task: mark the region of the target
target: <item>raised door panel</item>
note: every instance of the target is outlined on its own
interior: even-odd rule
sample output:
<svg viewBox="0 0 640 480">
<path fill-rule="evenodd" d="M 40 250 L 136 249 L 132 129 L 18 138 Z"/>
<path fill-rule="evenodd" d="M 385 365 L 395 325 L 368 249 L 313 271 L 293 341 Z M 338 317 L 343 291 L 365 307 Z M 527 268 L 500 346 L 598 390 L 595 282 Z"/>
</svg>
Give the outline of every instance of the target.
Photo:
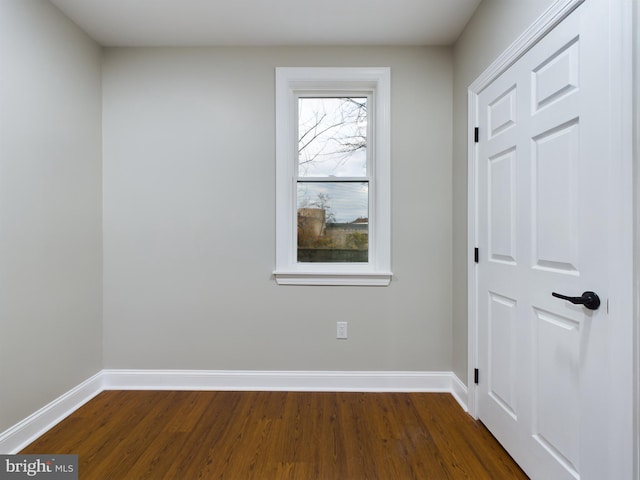
<svg viewBox="0 0 640 480">
<path fill-rule="evenodd" d="M 534 268 L 549 269 L 559 273 L 577 275 L 579 271 L 578 259 L 579 247 L 579 210 L 579 124 L 577 119 L 562 125 L 554 127 L 533 139 L 532 166 L 532 200 L 533 262 Z"/>
<path fill-rule="evenodd" d="M 488 209 L 489 217 L 488 240 L 490 261 L 516 265 L 516 167 L 517 154 L 515 147 L 489 158 L 488 171 Z"/>
<path fill-rule="evenodd" d="M 517 124 L 517 90 L 516 85 L 511 85 L 505 92 L 501 92 L 496 98 L 489 102 L 487 111 L 488 138 L 493 139 Z"/>
<path fill-rule="evenodd" d="M 533 319 L 534 325 L 534 384 L 531 392 L 533 416 L 532 434 L 534 439 L 566 470 L 567 474 L 575 478 L 579 478 L 578 470 L 579 462 L 580 403 L 580 346 L 581 330 L 579 322 L 544 310 L 534 309 Z"/>
<path fill-rule="evenodd" d="M 518 413 L 516 391 L 517 357 L 516 347 L 517 325 L 517 301 L 492 292 L 489 295 L 489 310 L 488 314 L 489 336 L 489 367 L 488 388 L 490 398 L 507 414 L 515 420 L 517 420 Z"/>
<path fill-rule="evenodd" d="M 547 58 L 538 66 L 532 70 L 532 110 L 535 112 L 556 102 L 561 100 L 579 89 L 579 37 L 575 38 Z"/>
</svg>

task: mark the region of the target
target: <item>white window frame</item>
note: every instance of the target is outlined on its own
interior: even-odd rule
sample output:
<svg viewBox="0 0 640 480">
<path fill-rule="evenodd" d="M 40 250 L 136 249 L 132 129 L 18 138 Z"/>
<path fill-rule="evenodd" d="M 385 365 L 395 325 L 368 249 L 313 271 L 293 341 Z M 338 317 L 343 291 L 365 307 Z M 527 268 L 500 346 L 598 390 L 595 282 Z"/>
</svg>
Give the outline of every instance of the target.
<svg viewBox="0 0 640 480">
<path fill-rule="evenodd" d="M 389 67 L 371 68 L 316 68 L 285 67 L 276 69 L 275 77 L 276 89 L 276 266 L 273 276 L 279 285 L 345 285 L 388 286 L 392 276 L 390 262 L 390 71 Z M 297 262 L 297 206 L 296 202 L 297 135 L 296 119 L 297 97 L 318 92 L 357 96 L 370 91 L 374 105 L 372 118 L 367 119 L 373 123 L 373 141 L 369 166 L 369 242 L 368 263 L 309 263 Z"/>
</svg>

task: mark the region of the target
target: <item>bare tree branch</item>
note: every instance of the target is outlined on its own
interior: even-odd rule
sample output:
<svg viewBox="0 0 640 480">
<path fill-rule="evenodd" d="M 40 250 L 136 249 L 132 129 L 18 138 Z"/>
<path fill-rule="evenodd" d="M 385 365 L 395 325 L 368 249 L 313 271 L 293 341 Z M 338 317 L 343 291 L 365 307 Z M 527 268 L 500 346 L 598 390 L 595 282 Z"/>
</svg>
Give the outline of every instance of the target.
<svg viewBox="0 0 640 480">
<path fill-rule="evenodd" d="M 334 168 L 338 168 L 346 162 L 354 152 L 366 149 L 367 145 L 366 123 L 367 119 L 367 102 L 353 97 L 346 98 L 340 98 L 340 105 L 331 115 L 325 111 L 314 111 L 311 116 L 313 120 L 306 125 L 302 125 L 305 129 L 299 133 L 298 149 L 299 159 L 299 165 L 307 165 L 331 159 L 335 162 Z"/>
</svg>

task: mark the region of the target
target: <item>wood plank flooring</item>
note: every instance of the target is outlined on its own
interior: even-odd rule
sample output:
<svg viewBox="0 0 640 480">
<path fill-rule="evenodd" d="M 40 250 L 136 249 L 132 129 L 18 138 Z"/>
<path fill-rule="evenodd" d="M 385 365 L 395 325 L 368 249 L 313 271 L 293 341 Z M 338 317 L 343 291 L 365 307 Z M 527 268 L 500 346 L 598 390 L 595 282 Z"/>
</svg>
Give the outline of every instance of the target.
<svg viewBox="0 0 640 480">
<path fill-rule="evenodd" d="M 105 391 L 26 448 L 21 453 L 79 454 L 80 480 L 198 479 L 259 480 L 283 479 L 308 480 L 355 480 L 526 479 L 524 474 L 481 423 L 475 421 L 463 411 L 449 394 L 397 393 L 221 392 L 158 391 Z"/>
</svg>

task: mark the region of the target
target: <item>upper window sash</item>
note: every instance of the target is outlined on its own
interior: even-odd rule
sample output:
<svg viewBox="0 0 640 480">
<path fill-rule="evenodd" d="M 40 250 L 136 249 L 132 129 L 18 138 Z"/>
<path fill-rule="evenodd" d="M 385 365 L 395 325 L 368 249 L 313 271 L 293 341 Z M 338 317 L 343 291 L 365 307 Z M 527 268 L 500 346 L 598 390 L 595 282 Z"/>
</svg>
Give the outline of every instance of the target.
<svg viewBox="0 0 640 480">
<path fill-rule="evenodd" d="M 345 175 L 340 172 L 336 172 L 336 175 L 324 174 L 312 169 L 311 173 L 304 171 L 300 172 L 300 161 L 296 161 L 296 174 L 299 178 L 309 179 L 336 178 L 340 179 L 351 178 L 371 178 L 373 170 L 373 165 L 371 160 L 374 154 L 374 143 L 370 141 L 374 138 L 374 122 L 369 120 L 375 118 L 375 105 L 373 91 L 370 89 L 359 91 L 352 91 L 330 90 L 327 89 L 319 91 L 298 91 L 294 93 L 294 101 L 292 107 L 294 110 L 296 132 L 292 148 L 299 152 L 300 147 L 299 140 L 306 133 L 310 133 L 313 129 L 306 132 L 300 132 L 299 127 L 301 122 L 299 115 L 300 100 L 312 102 L 307 107 L 312 108 L 314 101 L 330 100 L 359 99 L 365 100 L 366 109 L 367 125 L 365 137 L 366 147 L 365 152 L 366 158 L 363 172 L 359 175 L 355 173 L 349 176 Z M 302 141 L 310 142 L 305 146 L 312 146 L 313 140 L 307 138 Z M 306 110 L 305 118 L 309 123 L 308 113 Z M 326 105 L 317 105 L 317 109 Z"/>
</svg>

